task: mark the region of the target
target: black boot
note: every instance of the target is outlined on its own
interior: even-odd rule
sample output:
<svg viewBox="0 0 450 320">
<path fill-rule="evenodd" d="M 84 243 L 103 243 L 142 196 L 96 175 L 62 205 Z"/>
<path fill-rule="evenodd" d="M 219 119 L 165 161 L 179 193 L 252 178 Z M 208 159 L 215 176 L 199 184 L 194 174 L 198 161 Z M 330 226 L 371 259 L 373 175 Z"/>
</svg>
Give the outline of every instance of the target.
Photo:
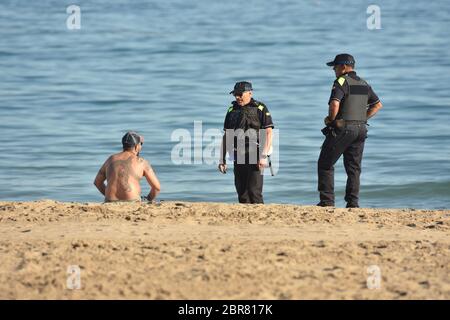
<svg viewBox="0 0 450 320">
<path fill-rule="evenodd" d="M 333 207 L 335 206 L 334 203 L 329 203 L 320 201 L 316 206 L 325 207 Z"/>
</svg>

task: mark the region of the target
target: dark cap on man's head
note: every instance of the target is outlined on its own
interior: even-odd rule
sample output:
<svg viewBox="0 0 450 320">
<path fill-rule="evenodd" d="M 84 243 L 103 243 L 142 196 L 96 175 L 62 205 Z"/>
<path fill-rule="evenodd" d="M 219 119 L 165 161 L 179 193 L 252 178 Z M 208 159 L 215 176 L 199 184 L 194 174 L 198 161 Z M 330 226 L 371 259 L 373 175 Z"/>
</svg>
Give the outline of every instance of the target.
<svg viewBox="0 0 450 320">
<path fill-rule="evenodd" d="M 343 65 L 347 65 L 354 66 L 355 64 L 355 60 L 353 56 L 349 54 L 343 53 L 345 54 L 338 54 L 333 61 L 326 63 L 327 66 Z"/>
<path fill-rule="evenodd" d="M 141 138 L 137 133 L 133 131 L 129 131 L 124 135 L 122 139 L 122 143 L 124 148 L 131 148 L 140 143 L 141 142 Z"/>
<path fill-rule="evenodd" d="M 252 91 L 252 84 L 249 82 L 244 81 L 240 82 L 237 82 L 234 87 L 233 91 L 230 92 L 230 94 L 241 94 L 245 92 L 246 91 Z"/>
</svg>

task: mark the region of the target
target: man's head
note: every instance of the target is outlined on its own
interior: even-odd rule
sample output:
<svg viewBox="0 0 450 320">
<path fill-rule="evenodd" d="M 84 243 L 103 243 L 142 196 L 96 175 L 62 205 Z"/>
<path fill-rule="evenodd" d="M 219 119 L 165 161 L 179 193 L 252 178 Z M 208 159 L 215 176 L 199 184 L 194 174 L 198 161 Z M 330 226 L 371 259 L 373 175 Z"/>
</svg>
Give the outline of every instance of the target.
<svg viewBox="0 0 450 320">
<path fill-rule="evenodd" d="M 355 60 L 352 55 L 343 53 L 345 54 L 338 54 L 333 61 L 327 63 L 328 66 L 332 66 L 334 71 L 337 78 L 342 75 L 347 73 L 351 71 L 353 71 L 355 64 Z"/>
<path fill-rule="evenodd" d="M 135 132 L 131 131 L 128 131 L 122 138 L 123 151 L 130 151 L 135 152 L 138 156 L 142 148 L 142 146 L 144 142 L 144 137 L 139 135 Z"/>
<path fill-rule="evenodd" d="M 242 82 L 237 82 L 234 87 L 233 91 L 230 92 L 230 94 L 233 94 L 239 106 L 244 106 L 251 102 L 252 96 L 252 84 L 249 82 L 244 81 Z"/>
</svg>

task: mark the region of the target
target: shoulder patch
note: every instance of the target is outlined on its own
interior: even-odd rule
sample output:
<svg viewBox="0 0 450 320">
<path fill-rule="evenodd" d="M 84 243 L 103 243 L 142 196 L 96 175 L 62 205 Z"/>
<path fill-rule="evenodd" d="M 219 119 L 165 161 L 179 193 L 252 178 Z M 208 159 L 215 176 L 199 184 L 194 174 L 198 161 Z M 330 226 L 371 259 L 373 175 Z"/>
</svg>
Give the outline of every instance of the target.
<svg viewBox="0 0 450 320">
<path fill-rule="evenodd" d="M 228 112 L 231 112 L 233 110 L 233 106 L 231 106 L 228 108 Z"/>
<path fill-rule="evenodd" d="M 264 107 L 264 105 L 260 105 L 262 104 L 258 105 L 258 109 L 262 111 L 263 111 Z"/>
<path fill-rule="evenodd" d="M 337 80 L 340 85 L 343 86 L 344 82 L 345 82 L 345 78 L 343 77 L 339 77 Z"/>
</svg>

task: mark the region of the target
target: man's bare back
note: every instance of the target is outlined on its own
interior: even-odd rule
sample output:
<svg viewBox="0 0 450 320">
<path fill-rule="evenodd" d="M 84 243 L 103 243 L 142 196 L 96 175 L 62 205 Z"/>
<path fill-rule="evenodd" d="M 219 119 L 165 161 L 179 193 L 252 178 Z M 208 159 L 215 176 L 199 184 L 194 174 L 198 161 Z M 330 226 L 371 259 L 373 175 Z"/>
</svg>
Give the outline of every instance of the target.
<svg viewBox="0 0 450 320">
<path fill-rule="evenodd" d="M 141 195 L 140 179 L 145 176 L 147 181 L 151 187 L 151 191 L 146 198 L 152 201 L 160 191 L 160 184 L 148 161 L 138 155 L 143 145 L 141 144 L 133 149 L 125 150 L 109 157 L 100 169 L 95 179 L 94 183 L 101 193 L 105 195 L 105 201 L 140 201 Z M 104 183 L 105 179 L 107 182 L 106 187 Z"/>
<path fill-rule="evenodd" d="M 143 164 L 144 160 L 127 152 L 123 152 L 112 156 L 107 160 L 105 173 L 106 175 L 107 185 L 105 195 L 106 200 L 140 200 L 141 190 L 139 182 L 143 176 L 144 168 Z"/>
</svg>

